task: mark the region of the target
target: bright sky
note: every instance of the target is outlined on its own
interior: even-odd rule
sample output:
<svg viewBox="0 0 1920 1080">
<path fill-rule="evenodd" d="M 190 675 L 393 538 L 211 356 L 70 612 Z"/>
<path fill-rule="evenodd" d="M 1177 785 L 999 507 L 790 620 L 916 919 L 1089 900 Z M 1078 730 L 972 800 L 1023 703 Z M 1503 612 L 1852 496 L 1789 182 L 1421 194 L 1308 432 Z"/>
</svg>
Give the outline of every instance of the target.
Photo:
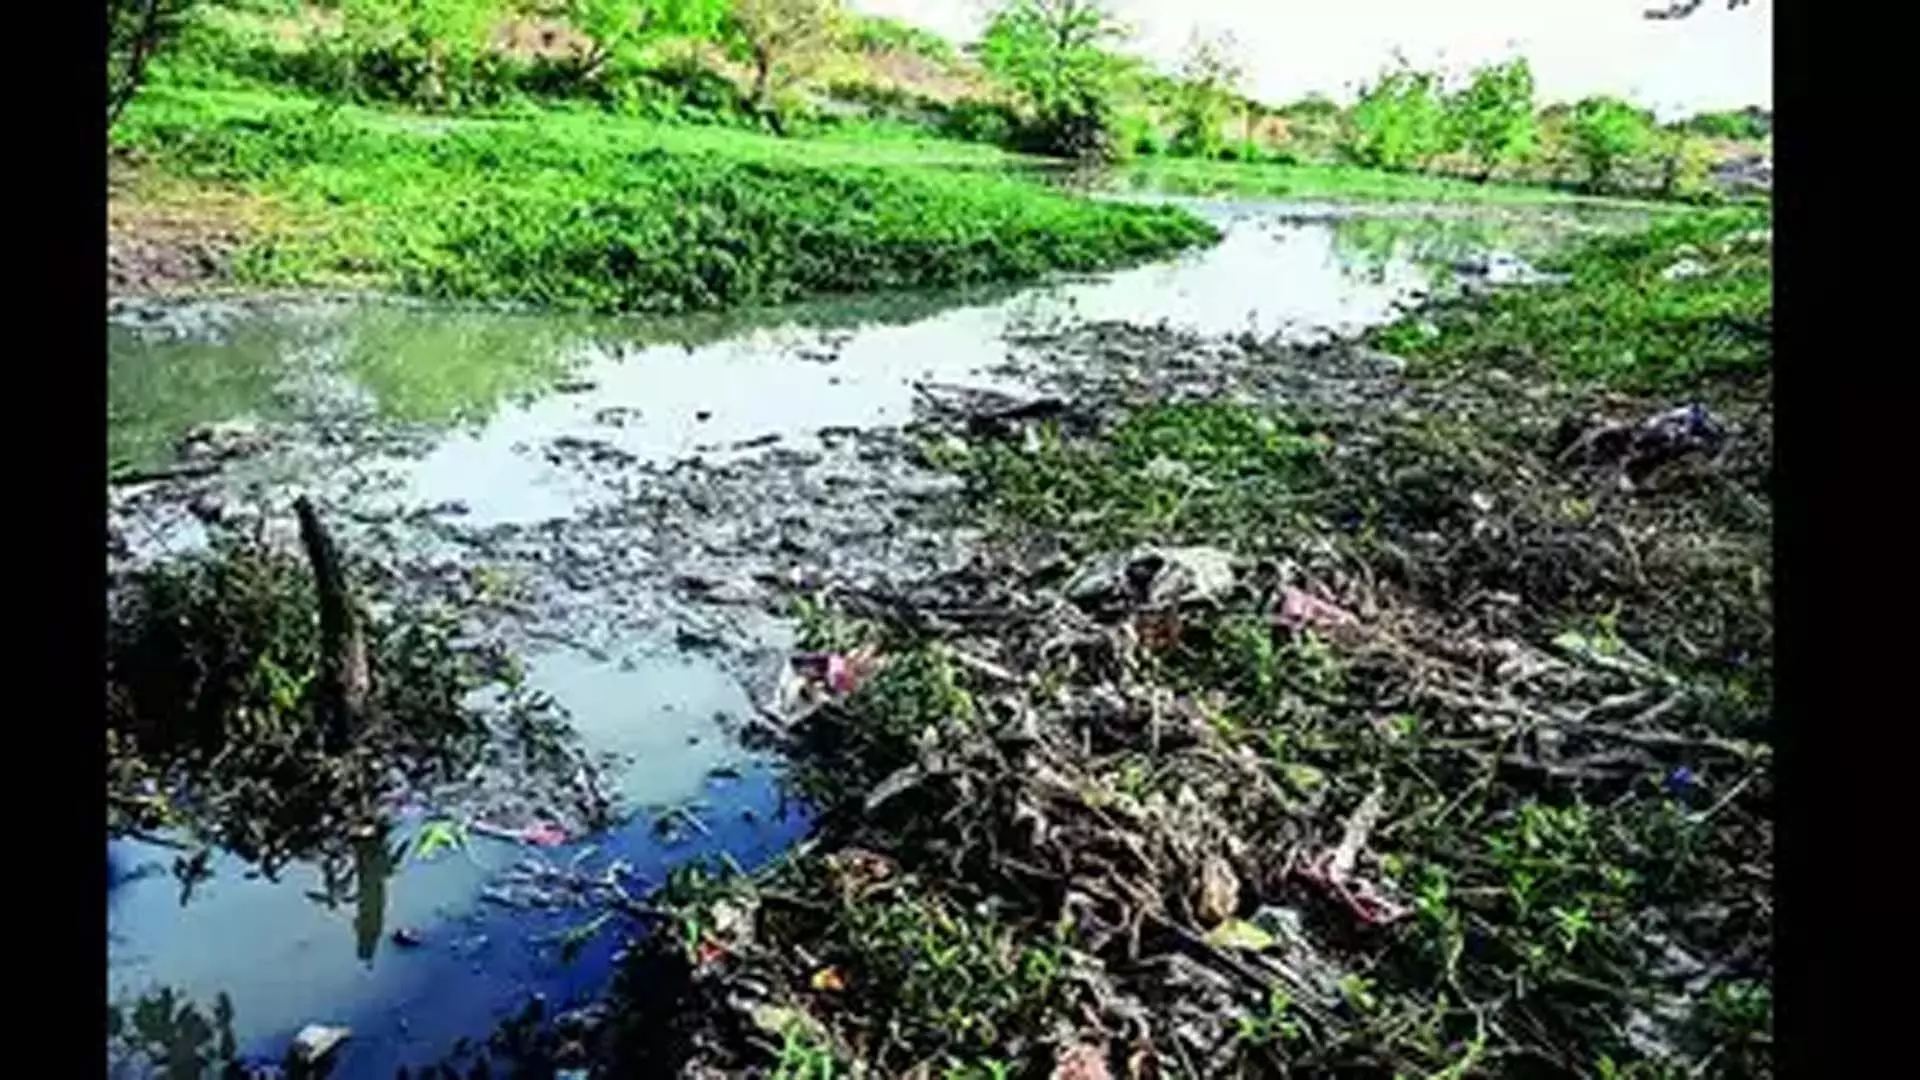
<svg viewBox="0 0 1920 1080">
<path fill-rule="evenodd" d="M 1772 0 L 1758 0 L 1729 12 L 1721 0 L 1709 0 L 1687 20 L 1648 21 L 1640 14 L 1663 0 L 1335 0 L 1111 0 L 1115 9 L 1140 32 L 1133 50 L 1168 63 L 1177 58 L 1193 30 L 1234 32 L 1250 72 L 1254 96 L 1277 104 L 1317 91 L 1342 99 L 1390 62 L 1396 48 L 1417 65 L 1458 69 L 1521 52 L 1531 61 L 1542 100 L 1558 101 L 1602 92 L 1625 96 L 1664 115 L 1772 103 Z M 899 17 L 963 42 L 976 36 L 991 0 L 849 0 L 856 10 Z"/>
</svg>

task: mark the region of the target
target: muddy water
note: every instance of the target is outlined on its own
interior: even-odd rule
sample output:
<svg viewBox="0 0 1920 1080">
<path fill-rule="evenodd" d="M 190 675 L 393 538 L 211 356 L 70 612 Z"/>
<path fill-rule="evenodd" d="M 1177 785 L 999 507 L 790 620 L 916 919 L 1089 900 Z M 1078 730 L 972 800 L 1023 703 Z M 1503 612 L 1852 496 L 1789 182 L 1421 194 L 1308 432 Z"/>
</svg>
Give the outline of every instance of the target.
<svg viewBox="0 0 1920 1080">
<path fill-rule="evenodd" d="M 1311 209 L 1213 205 L 1227 235 L 1217 247 L 1155 265 L 1010 293 L 866 298 L 852 303 L 701 319 L 644 322 L 447 311 L 393 304 L 298 302 L 124 308 L 110 320 L 110 450 L 118 463 L 144 469 L 176 462 L 182 440 L 201 429 L 188 460 L 214 463 L 186 480 L 117 487 L 110 521 L 137 556 L 156 557 L 196 546 L 199 516 L 297 490 L 316 492 L 343 517 L 351 546 L 401 553 L 422 572 L 485 564 L 517 580 L 523 600 L 493 615 L 520 634 L 532 679 L 566 707 L 586 744 L 623 762 L 616 784 L 632 824 L 552 850 L 475 837 L 465 851 L 400 862 L 378 887 L 329 905 L 314 870 L 296 867 L 272 883 L 226 861 L 184 901 L 166 848 L 129 841 L 109 844 L 109 991 L 122 997 L 165 984 L 203 1001 L 230 993 L 242 1049 L 271 1056 L 306 1022 L 345 1023 L 355 1030 L 334 1075 L 378 1077 L 437 1058 L 459 1035 L 479 1036 L 536 991 L 561 1008 L 603 984 L 617 934 L 600 932 L 568 963 L 553 938 L 592 917 L 536 887 L 551 866 L 592 871 L 623 859 L 641 888 L 687 857 L 722 852 L 752 867 L 805 833 L 805 810 L 781 803 L 774 763 L 754 757 L 734 737 L 791 632 L 756 578 L 916 572 L 952 553 L 952 541 L 914 532 L 903 506 L 932 480 L 896 465 L 868 433 L 908 421 L 924 384 L 1022 389 L 1003 361 L 1021 333 L 1080 320 L 1164 321 L 1208 334 L 1323 336 L 1378 322 L 1462 256 L 1521 247 L 1581 223 L 1350 218 Z"/>
</svg>

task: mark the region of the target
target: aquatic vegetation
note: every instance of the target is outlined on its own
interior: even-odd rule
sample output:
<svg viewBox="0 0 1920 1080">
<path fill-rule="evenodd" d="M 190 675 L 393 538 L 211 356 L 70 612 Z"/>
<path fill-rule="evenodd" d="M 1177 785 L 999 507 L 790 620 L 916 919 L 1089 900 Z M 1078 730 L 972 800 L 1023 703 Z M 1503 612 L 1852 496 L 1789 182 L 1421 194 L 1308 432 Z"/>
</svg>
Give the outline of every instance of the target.
<svg viewBox="0 0 1920 1080">
<path fill-rule="evenodd" d="M 1372 338 L 1383 348 L 1439 367 L 1492 362 L 1532 366 L 1634 389 L 1680 388 L 1706 381 L 1763 377 L 1771 356 L 1771 267 L 1770 216 L 1766 211 L 1744 209 L 1694 213 L 1662 219 L 1647 230 L 1618 237 L 1595 238 L 1545 265 L 1573 276 L 1567 285 L 1500 292 L 1488 298 L 1441 305 L 1416 319 L 1378 330 Z"/>
<path fill-rule="evenodd" d="M 1053 271 L 1087 271 L 1125 265 L 1217 239 L 1217 230 L 1181 209 L 1092 202 L 1015 177 L 846 163 L 830 169 L 774 160 L 762 151 L 735 154 L 726 142 L 686 153 L 623 144 L 568 125 L 498 122 L 426 131 L 379 125 L 330 110 L 276 108 L 216 118 L 160 106 L 130 113 L 118 138 L 153 165 L 208 181 L 274 191 L 301 209 L 303 224 L 251 238 L 236 257 L 238 277 L 254 284 L 302 285 L 356 281 L 430 297 L 609 311 L 679 312 L 892 288 L 950 287 L 1033 280 Z"/>
<path fill-rule="evenodd" d="M 460 774 L 509 739 L 538 747 L 565 741 L 564 727 L 547 702 L 524 691 L 516 668 L 484 647 L 460 643 L 452 607 L 406 606 L 363 616 L 369 722 L 350 747 L 334 748 L 321 737 L 323 654 L 319 603 L 311 569 L 300 557 L 248 534 L 215 530 L 209 551 L 128 571 L 112 590 L 107 648 L 107 800 L 109 834 L 173 832 L 202 847 L 219 846 L 272 872 L 291 860 L 314 857 L 340 864 L 352 856 L 353 838 L 386 819 L 397 797 Z M 491 688 L 497 703 L 480 706 L 475 693 Z M 529 761 L 555 756 L 535 751 Z"/>
</svg>

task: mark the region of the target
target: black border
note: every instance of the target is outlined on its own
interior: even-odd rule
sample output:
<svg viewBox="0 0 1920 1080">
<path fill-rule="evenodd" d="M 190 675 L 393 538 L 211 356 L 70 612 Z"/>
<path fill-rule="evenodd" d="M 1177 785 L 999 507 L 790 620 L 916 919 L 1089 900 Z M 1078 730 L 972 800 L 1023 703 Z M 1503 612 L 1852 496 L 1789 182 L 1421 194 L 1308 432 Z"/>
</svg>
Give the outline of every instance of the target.
<svg viewBox="0 0 1920 1080">
<path fill-rule="evenodd" d="M 29 1037 L 64 1062 L 55 1070 L 91 1073 L 104 1047 L 106 970 L 103 763 L 105 427 L 105 11 L 95 3 L 51 3 L 16 10 L 23 23 L 17 29 L 7 172 L 17 193 L 8 202 L 15 230 L 35 238 L 17 263 L 16 298 L 9 313 L 22 342 L 7 351 L 16 392 L 11 427 L 11 535 L 29 549 L 12 561 L 11 590 L 24 604 L 13 612 L 9 672 L 27 677 L 10 704 L 12 739 L 8 788 L 20 849 L 14 857 L 13 897 L 24 902 L 15 924 L 26 979 L 91 987 L 88 1000 L 60 1001 L 39 1009 Z M 51 946 L 48 959 L 35 964 L 27 954 L 35 941 Z M 89 965 L 77 978 L 53 978 L 58 968 Z"/>
<path fill-rule="evenodd" d="M 1899 263 L 1906 250 L 1881 231 L 1901 218 L 1906 190 L 1872 163 L 1906 101 L 1897 88 L 1912 56 L 1874 56 L 1877 41 L 1906 43 L 1835 7 L 1778 0 L 1753 14 L 1774 19 L 1776 184 L 1774 246 L 1775 805 L 1775 1054 L 1778 1076 L 1843 1077 L 1897 1074 L 1912 1021 L 1902 902 L 1911 788 L 1904 745 L 1913 742 L 1898 678 L 1913 666 L 1913 606 L 1897 588 L 1910 581 L 1906 486 L 1899 468 L 1915 427 L 1909 397 L 1873 384 L 1907 367 L 1899 336 L 1915 302 Z M 1872 116 L 1874 99 L 1894 104 L 1894 116 Z"/>
</svg>

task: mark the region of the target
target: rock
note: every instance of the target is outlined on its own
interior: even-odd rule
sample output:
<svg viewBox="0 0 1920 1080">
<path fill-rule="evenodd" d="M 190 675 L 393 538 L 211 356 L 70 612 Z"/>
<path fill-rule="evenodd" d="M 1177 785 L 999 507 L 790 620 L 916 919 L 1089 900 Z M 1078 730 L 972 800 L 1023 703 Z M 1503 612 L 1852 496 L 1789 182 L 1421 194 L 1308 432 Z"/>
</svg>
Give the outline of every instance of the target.
<svg viewBox="0 0 1920 1080">
<path fill-rule="evenodd" d="M 351 1029 L 344 1026 L 333 1026 L 310 1024 L 302 1029 L 295 1037 L 291 1048 L 294 1058 L 304 1064 L 315 1064 L 325 1058 L 352 1035 Z"/>
<path fill-rule="evenodd" d="M 188 431 L 177 449 L 182 457 L 200 460 L 221 460 L 252 453 L 264 448 L 266 437 L 259 425 L 252 420 L 234 420 L 203 425 Z"/>
</svg>

